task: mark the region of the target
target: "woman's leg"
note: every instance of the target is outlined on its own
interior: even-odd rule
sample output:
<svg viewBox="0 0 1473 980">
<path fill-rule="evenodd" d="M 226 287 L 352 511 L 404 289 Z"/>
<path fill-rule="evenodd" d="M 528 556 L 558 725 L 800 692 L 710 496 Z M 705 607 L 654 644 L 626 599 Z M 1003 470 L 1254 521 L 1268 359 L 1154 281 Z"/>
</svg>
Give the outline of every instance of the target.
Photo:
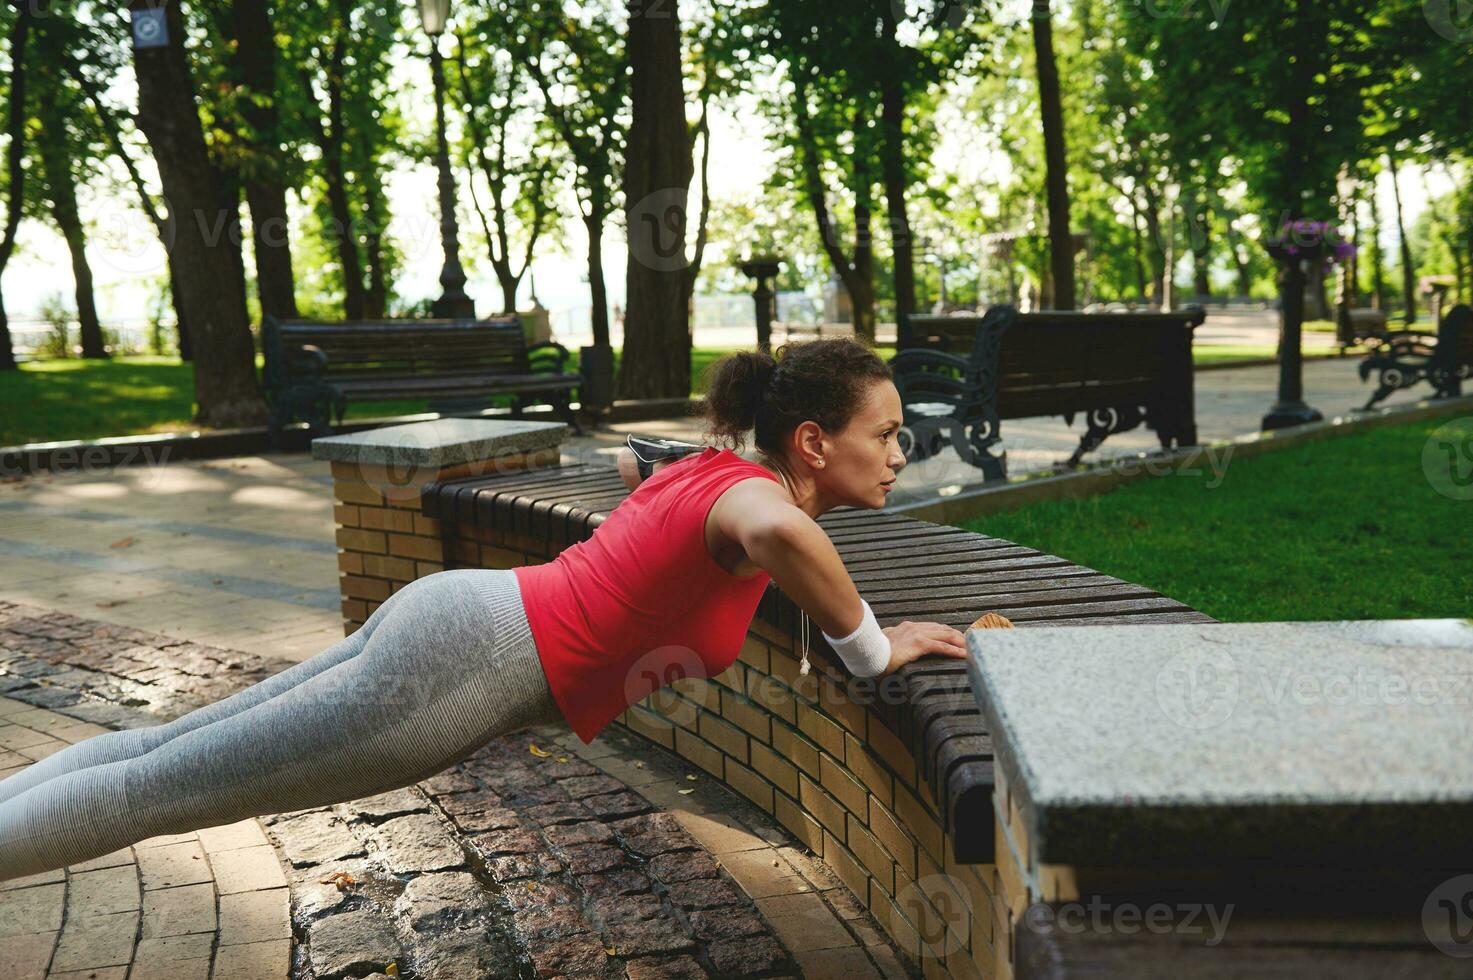
<svg viewBox="0 0 1473 980">
<path fill-rule="evenodd" d="M 100 734 L 69 746 L 0 781 L 0 804 L 45 781 L 65 773 L 141 756 L 178 735 L 211 724 L 276 696 L 327 669 L 358 654 L 399 593 L 395 593 L 382 603 L 357 631 L 310 658 L 223 699 L 203 706 L 164 724 Z"/>
<path fill-rule="evenodd" d="M 176 735 L 143 755 L 59 775 L 0 805 L 0 881 L 79 862 L 154 836 L 231 823 L 244 818 L 342 802 L 410 785 L 467 757 L 492 737 L 561 718 L 549 694 L 511 572 L 465 569 L 438 573 L 407 585 L 394 595 L 404 597 L 377 625 L 360 652 L 266 700 L 217 721 Z"/>
</svg>

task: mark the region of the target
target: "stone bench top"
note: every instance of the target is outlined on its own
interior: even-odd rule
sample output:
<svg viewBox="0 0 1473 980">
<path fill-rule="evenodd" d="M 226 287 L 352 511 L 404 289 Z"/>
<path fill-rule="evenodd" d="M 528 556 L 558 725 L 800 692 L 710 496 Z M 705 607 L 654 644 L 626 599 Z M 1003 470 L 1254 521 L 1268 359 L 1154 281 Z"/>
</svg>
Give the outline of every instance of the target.
<svg viewBox="0 0 1473 980">
<path fill-rule="evenodd" d="M 970 631 L 969 675 L 993 735 L 995 755 L 1022 817 L 1029 863 L 1117 866 L 1247 861 L 1362 867 L 1453 865 L 1473 859 L 1473 836 L 1466 832 L 1473 813 L 1473 620 L 1426 619 L 1353 622 L 1115 625 L 1092 628 Z"/>
<path fill-rule="evenodd" d="M 370 465 L 428 467 L 447 467 L 556 446 L 564 441 L 569 426 L 563 423 L 493 419 L 442 418 L 384 427 L 354 433 L 316 438 L 311 442 L 313 459 Z"/>
</svg>

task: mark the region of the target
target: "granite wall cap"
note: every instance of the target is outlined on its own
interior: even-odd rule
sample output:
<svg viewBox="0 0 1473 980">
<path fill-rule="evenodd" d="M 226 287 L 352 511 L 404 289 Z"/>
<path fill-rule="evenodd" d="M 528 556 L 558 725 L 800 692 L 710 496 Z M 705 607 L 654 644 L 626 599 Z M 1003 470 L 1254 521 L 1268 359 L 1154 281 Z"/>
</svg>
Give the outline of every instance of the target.
<svg viewBox="0 0 1473 980">
<path fill-rule="evenodd" d="M 469 462 L 556 447 L 565 439 L 569 426 L 560 422 L 456 418 L 437 419 L 313 439 L 311 444 L 313 458 L 341 462 L 403 467 L 447 467 Z"/>
<path fill-rule="evenodd" d="M 991 727 L 996 755 L 1027 828 L 1029 862 L 1111 866 L 1254 862 L 1366 867 L 1449 866 L 1473 860 L 1473 696 L 1473 619 L 1395 621 L 1124 625 L 968 631 L 968 668 L 980 706 Z"/>
</svg>

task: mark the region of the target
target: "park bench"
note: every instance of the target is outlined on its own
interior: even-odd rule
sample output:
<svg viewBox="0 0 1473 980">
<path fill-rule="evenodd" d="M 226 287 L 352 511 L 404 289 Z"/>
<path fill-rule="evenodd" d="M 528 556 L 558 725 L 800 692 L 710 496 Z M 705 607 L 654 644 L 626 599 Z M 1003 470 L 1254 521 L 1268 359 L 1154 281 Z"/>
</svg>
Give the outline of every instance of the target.
<svg viewBox="0 0 1473 980">
<path fill-rule="evenodd" d="M 582 377 L 567 370 L 568 350 L 556 342 L 528 344 L 520 320 L 514 316 L 478 320 L 400 319 L 331 322 L 266 317 L 262 321 L 263 387 L 271 406 L 270 429 L 273 446 L 278 445 L 282 428 L 295 420 L 307 421 L 313 436 L 327 434 L 332 417 L 341 423 L 347 402 L 428 399 L 430 410 L 446 413 L 486 408 L 492 395 L 514 395 L 512 414 L 518 418 L 527 403 L 547 402 L 579 435 L 584 434 L 569 402 Z"/>
<path fill-rule="evenodd" d="M 1424 380 L 1432 385 L 1435 399 L 1462 395 L 1462 381 L 1473 375 L 1473 307 L 1459 303 L 1442 318 L 1437 332 L 1406 330 L 1387 331 L 1382 335 L 1380 344 L 1357 366 L 1362 380 L 1367 381 L 1373 372 L 1378 372 L 1378 386 L 1361 410 L 1367 410 L 1395 391 L 1410 387 Z"/>
<path fill-rule="evenodd" d="M 1343 355 L 1348 347 L 1362 344 L 1377 345 L 1385 334 L 1388 320 L 1385 310 L 1373 308 L 1351 308 L 1342 306 L 1337 313 L 1336 328 L 1336 342 Z"/>
<path fill-rule="evenodd" d="M 908 460 L 925 459 L 951 444 L 962 459 L 983 471 L 986 480 L 1006 480 L 1006 455 L 990 451 L 1000 440 L 1001 420 L 1062 414 L 1069 425 L 1076 413 L 1084 413 L 1088 427 L 1066 465 L 1075 466 L 1109 436 L 1145 424 L 1156 433 L 1164 449 L 1196 444 L 1192 331 L 1205 320 L 1205 310 L 1195 306 L 1173 313 L 1132 312 L 1091 314 L 1059 311 L 1020 314 L 1010 305 L 994 305 L 982 316 L 911 316 L 902 323 L 898 353 L 889 361 L 904 408 L 905 448 Z"/>
</svg>

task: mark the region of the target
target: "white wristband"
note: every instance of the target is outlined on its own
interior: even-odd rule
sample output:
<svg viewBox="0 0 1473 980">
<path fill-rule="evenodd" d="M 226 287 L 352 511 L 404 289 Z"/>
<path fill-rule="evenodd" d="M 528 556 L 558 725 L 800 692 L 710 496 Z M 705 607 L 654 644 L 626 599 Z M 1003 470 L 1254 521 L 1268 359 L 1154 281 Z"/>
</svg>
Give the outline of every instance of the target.
<svg viewBox="0 0 1473 980">
<path fill-rule="evenodd" d="M 858 627 L 846 637 L 835 638 L 823 633 L 825 639 L 840 657 L 847 668 L 857 677 L 872 677 L 882 674 L 889 665 L 891 657 L 891 643 L 879 626 L 867 601 L 863 600 L 864 614 Z"/>
</svg>

